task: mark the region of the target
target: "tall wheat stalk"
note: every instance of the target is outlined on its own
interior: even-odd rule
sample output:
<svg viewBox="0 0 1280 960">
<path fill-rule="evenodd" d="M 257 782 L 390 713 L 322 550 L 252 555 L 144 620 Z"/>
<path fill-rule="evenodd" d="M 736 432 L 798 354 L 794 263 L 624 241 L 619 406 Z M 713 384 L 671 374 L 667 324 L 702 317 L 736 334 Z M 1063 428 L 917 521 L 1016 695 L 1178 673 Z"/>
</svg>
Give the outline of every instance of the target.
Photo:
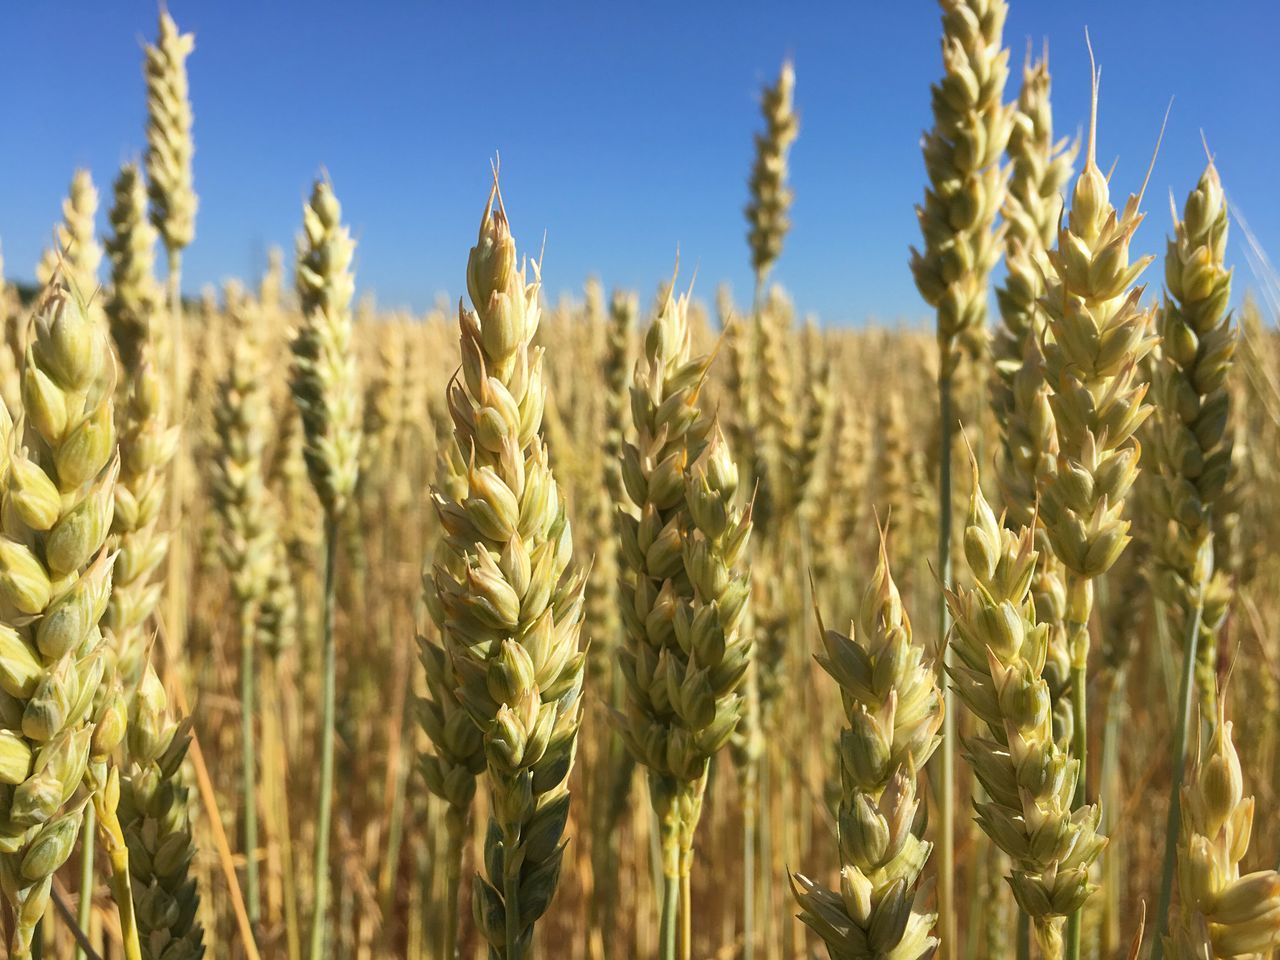
<svg viewBox="0 0 1280 960">
<path fill-rule="evenodd" d="M 924 241 L 923 251 L 912 249 L 911 266 L 920 295 L 937 311 L 939 442 L 938 507 L 938 572 L 944 592 L 951 584 L 952 540 L 952 451 L 955 420 L 953 381 L 962 358 L 961 347 L 976 357 L 985 347 L 989 273 L 1000 256 L 1000 231 L 992 229 L 1005 195 L 1005 175 L 998 162 L 1009 136 L 1012 109 L 1001 101 L 1008 73 L 1008 52 L 1001 47 L 1007 6 L 1004 0 L 941 0 L 944 76 L 932 88 L 933 130 L 925 137 L 923 151 L 930 184 L 917 213 Z M 950 688 L 946 689 L 939 789 L 942 799 L 940 831 L 939 899 L 942 951 L 953 960 L 960 956 L 955 898 L 955 733 Z M 940 629 L 945 638 L 949 614 L 945 599 L 940 600 Z M 940 640 L 945 668 L 947 644 Z"/>
<path fill-rule="evenodd" d="M 1157 938 L 1166 933 L 1174 867 L 1174 849 L 1178 835 L 1182 778 L 1185 768 L 1194 687 L 1199 689 L 1201 710 L 1207 718 L 1217 713 L 1216 640 L 1232 599 L 1231 584 L 1215 564 L 1213 516 L 1226 491 L 1232 468 L 1232 448 L 1227 428 L 1230 402 L 1227 381 L 1236 347 L 1236 332 L 1228 307 L 1232 273 L 1224 266 L 1229 216 L 1217 170 L 1211 161 L 1186 202 L 1182 219 L 1175 221 L 1175 235 L 1169 241 L 1164 268 L 1168 290 L 1157 320 L 1162 343 L 1155 365 L 1154 389 L 1157 402 L 1155 462 L 1164 482 L 1157 515 L 1165 521 L 1158 530 L 1157 588 L 1173 613 L 1175 634 L 1183 639 L 1184 662 L 1173 749 L 1173 773 L 1156 928 Z M 1162 943 L 1157 939 L 1152 956 L 1158 960 Z"/>
<path fill-rule="evenodd" d="M 311 960 L 322 960 L 326 949 L 329 888 L 329 852 L 333 802 L 336 683 L 336 564 L 340 524 L 356 487 L 361 436 L 360 395 L 351 344 L 354 277 L 351 267 L 355 245 L 341 219 L 341 207 L 328 180 L 318 180 L 303 210 L 303 232 L 299 239 L 295 281 L 303 319 L 291 344 L 293 359 L 291 388 L 302 422 L 305 446 L 303 452 L 309 478 L 324 511 L 324 557 L 321 686 L 320 767 L 313 865 L 313 912 L 310 942 Z"/>
<path fill-rule="evenodd" d="M 1042 303 L 1052 340 L 1046 347 L 1046 369 L 1059 448 L 1057 471 L 1044 488 L 1041 513 L 1052 549 L 1064 567 L 1067 592 L 1065 621 L 1072 674 L 1073 720 L 1072 756 L 1081 764 L 1073 802 L 1083 810 L 1089 797 L 1087 712 L 1089 625 L 1094 604 L 1094 581 L 1110 569 L 1129 542 L 1129 521 L 1124 518 L 1125 499 L 1137 478 L 1141 448 L 1134 433 L 1152 410 L 1144 401 L 1146 388 L 1138 378 L 1138 365 L 1152 348 L 1151 311 L 1140 307 L 1143 288 L 1134 284 L 1152 259 L 1149 255 L 1130 263 L 1129 245 L 1142 220 L 1141 193 L 1131 196 L 1121 212 L 1110 205 L 1108 181 L 1096 165 L 1098 75 L 1095 71 L 1085 165 L 1074 186 L 1069 217 L 1061 224 Z M 1080 952 L 1080 915 L 1070 917 L 1067 954 L 1074 960 Z"/>
</svg>

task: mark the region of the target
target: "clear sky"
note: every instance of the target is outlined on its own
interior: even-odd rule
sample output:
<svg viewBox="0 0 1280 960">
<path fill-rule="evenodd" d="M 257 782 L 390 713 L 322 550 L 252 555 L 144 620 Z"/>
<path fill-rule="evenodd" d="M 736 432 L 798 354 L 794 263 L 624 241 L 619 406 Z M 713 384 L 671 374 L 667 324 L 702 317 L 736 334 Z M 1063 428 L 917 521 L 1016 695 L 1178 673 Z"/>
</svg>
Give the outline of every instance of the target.
<svg viewBox="0 0 1280 960">
<path fill-rule="evenodd" d="M 551 294 L 578 289 L 587 273 L 649 293 L 669 272 L 678 245 L 685 270 L 697 264 L 701 294 L 727 279 L 744 299 L 750 288 L 742 213 L 761 83 L 773 78 L 784 55 L 795 59 L 802 132 L 793 152 L 794 228 L 776 272 L 802 310 L 835 322 L 924 317 L 907 265 L 907 249 L 918 237 L 913 210 L 925 180 L 917 141 L 930 122 L 928 85 L 940 72 L 938 7 L 925 0 L 835 2 L 459 3 L 328 0 L 169 0 L 178 23 L 198 36 L 190 63 L 201 209 L 185 275 L 189 291 L 230 276 L 255 277 L 271 243 L 291 249 L 309 182 L 327 168 L 359 241 L 358 283 L 386 305 L 425 308 L 440 291 L 457 295 L 487 189 L 490 158 L 501 151 L 504 193 L 518 242 L 534 253 L 546 237 L 544 279 Z M 1270 0 L 1074 0 L 1012 0 L 1005 40 L 1016 54 L 1008 98 L 1015 97 L 1024 45 L 1050 40 L 1057 125 L 1072 133 L 1085 122 L 1088 98 L 1087 24 L 1103 73 L 1099 163 L 1117 162 L 1114 186 L 1126 192 L 1141 182 L 1169 98 L 1174 102 L 1136 247 L 1161 254 L 1169 225 L 1168 192 L 1184 196 L 1204 164 L 1201 129 L 1215 152 L 1229 194 L 1268 250 L 1280 250 L 1280 188 L 1277 184 L 1280 14 Z M 48 0 L 5 4 L 0 14 L 0 236 L 10 276 L 30 278 L 75 166 L 90 166 L 107 205 L 114 170 L 142 149 L 145 119 L 140 42 L 154 33 L 155 6 L 145 0 Z M 1238 230 L 1232 253 L 1243 264 Z"/>
</svg>

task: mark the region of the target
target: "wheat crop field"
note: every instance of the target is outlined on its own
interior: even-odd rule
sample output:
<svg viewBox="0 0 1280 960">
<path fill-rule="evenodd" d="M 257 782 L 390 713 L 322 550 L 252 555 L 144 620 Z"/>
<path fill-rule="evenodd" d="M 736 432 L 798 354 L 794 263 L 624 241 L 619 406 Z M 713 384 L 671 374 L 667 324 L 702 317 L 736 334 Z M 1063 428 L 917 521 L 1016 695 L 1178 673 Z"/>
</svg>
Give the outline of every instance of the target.
<svg viewBox="0 0 1280 960">
<path fill-rule="evenodd" d="M 201 243 L 201 89 L 187 80 L 198 39 L 162 8 L 139 49 L 137 156 L 117 169 L 75 169 L 41 263 L 0 269 L 0 956 L 102 960 L 809 960 L 1202 960 L 1280 957 L 1280 345 L 1274 325 L 1280 283 L 1233 210 L 1207 140 L 1167 214 L 1161 187 L 1121 193 L 1097 144 L 1117 118 L 1094 65 L 1087 116 L 1054 117 L 1048 54 L 1004 33 L 1010 0 L 938 0 L 935 72 L 917 83 L 933 123 L 921 138 L 918 192 L 900 208 L 919 236 L 901 258 L 928 324 L 826 324 L 799 312 L 786 288 L 794 152 L 804 146 L 804 60 L 780 50 L 741 145 L 741 257 L 755 282 L 746 297 L 682 264 L 641 292 L 544 272 L 542 225 L 521 220 L 498 154 L 475 157 L 474 230 L 457 244 L 452 297 L 426 312 L 381 308 L 364 285 L 343 182 L 320 170 L 297 212 L 295 246 L 271 250 L 251 274 L 200 293 L 183 285 L 184 258 Z"/>
</svg>

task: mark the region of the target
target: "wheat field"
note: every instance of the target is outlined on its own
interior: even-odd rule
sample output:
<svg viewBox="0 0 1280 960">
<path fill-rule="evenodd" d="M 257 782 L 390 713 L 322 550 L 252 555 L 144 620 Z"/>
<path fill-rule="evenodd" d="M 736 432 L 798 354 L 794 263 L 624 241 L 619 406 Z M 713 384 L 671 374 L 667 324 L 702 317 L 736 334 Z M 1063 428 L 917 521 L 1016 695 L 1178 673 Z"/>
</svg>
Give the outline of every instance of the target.
<svg viewBox="0 0 1280 960">
<path fill-rule="evenodd" d="M 1115 193 L 1098 159 L 1100 76 L 1094 72 L 1091 116 L 1054 124 L 1047 51 L 1020 64 L 1004 34 L 1007 0 L 941 0 L 938 73 L 919 82 L 934 122 L 923 139 L 918 245 L 905 256 L 931 325 L 832 327 L 796 314 L 779 260 L 791 228 L 790 152 L 803 138 L 803 63 L 785 62 L 761 93 L 758 128 L 742 133 L 749 299 L 722 285 L 703 298 L 678 266 L 651 293 L 609 288 L 596 277 L 554 303 L 544 292 L 539 234 L 492 164 L 492 187 L 475 196 L 475 244 L 457 250 L 456 299 L 421 315 L 383 309 L 361 285 L 342 184 L 320 174 L 302 204 L 295 250 L 273 249 L 257 275 L 191 296 L 182 283 L 183 255 L 200 241 L 199 91 L 187 85 L 196 40 L 163 11 L 143 54 L 147 119 L 136 162 L 74 175 L 35 284 L 0 281 L 0 913 L 8 957 L 493 960 L 802 960 L 1275 958 L 1280 949 L 1280 817 L 1280 358 L 1268 271 L 1235 271 L 1228 192 L 1207 149 L 1202 176 L 1182 186 L 1169 231 L 1143 220 L 1156 198 Z"/>
</svg>

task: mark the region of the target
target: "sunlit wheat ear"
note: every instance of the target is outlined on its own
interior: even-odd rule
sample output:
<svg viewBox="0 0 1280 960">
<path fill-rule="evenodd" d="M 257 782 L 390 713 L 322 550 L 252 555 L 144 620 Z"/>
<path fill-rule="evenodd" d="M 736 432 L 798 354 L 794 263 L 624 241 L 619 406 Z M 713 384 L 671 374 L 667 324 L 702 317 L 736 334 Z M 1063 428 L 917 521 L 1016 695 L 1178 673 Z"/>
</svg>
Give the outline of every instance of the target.
<svg viewBox="0 0 1280 960">
<path fill-rule="evenodd" d="M 987 277 L 1000 255 L 1000 231 L 992 228 L 1005 197 L 1005 174 L 998 163 L 1012 128 L 1013 106 L 1004 104 L 1003 94 L 1008 72 L 1008 52 L 1001 46 L 1007 7 L 1005 0 L 941 0 L 943 33 L 942 48 L 944 75 L 932 88 L 933 128 L 924 139 L 924 160 L 930 185 L 917 211 L 924 247 L 912 250 L 911 266 L 920 295 L 937 311 L 937 334 L 943 377 L 949 377 L 959 362 L 959 346 L 976 353 L 986 343 Z"/>
<path fill-rule="evenodd" d="M 341 218 L 341 207 L 327 180 L 318 180 L 303 210 L 303 234 L 299 240 L 296 284 L 302 319 L 292 342 L 293 362 L 291 381 L 294 398 L 302 418 L 305 441 L 304 453 L 310 479 L 327 514 L 332 518 L 342 514 L 355 487 L 359 464 L 360 428 L 360 396 L 352 338 L 353 259 L 355 244 Z"/>
<path fill-rule="evenodd" d="M 1194 960 L 1265 955 L 1280 945 L 1280 873 L 1269 869 L 1241 875 L 1241 863 L 1247 855 L 1254 819 L 1254 798 L 1244 796 L 1244 776 L 1223 706 L 1219 705 L 1208 741 L 1182 787 L 1182 824 L 1176 856 L 1180 901 L 1170 936 L 1164 940 L 1165 955 L 1174 960 Z"/>
<path fill-rule="evenodd" d="M 1232 273 L 1225 265 L 1229 213 L 1217 171 L 1211 161 L 1187 200 L 1165 255 L 1166 296 L 1156 318 L 1161 347 L 1154 363 L 1153 394 L 1156 410 L 1151 458 L 1163 481 L 1162 495 L 1154 499 L 1158 514 L 1169 523 L 1155 543 L 1159 561 L 1155 585 L 1174 613 L 1175 637 L 1186 637 L 1198 607 L 1200 616 L 1196 679 L 1203 711 L 1210 715 L 1216 710 L 1217 634 L 1226 618 L 1233 591 L 1214 557 L 1213 517 L 1225 497 L 1232 472 L 1232 443 L 1228 432 L 1230 399 L 1228 381 L 1236 350 L 1236 328 L 1229 307 Z"/>
<path fill-rule="evenodd" d="M 519 263 L 515 243 L 494 183 L 467 266 L 467 287 L 474 309 L 458 308 L 462 367 L 448 387 L 448 404 L 454 427 L 454 444 L 466 474 L 460 501 L 439 490 L 434 498 L 445 536 L 436 556 L 432 587 L 445 620 L 444 642 L 460 703 L 481 733 L 492 800 L 492 820 L 486 841 L 485 878 L 474 886 L 473 901 L 477 925 L 496 956 L 511 960 L 527 955 L 534 925 L 554 896 L 564 846 L 559 842 L 569 801 L 567 778 L 573 762 L 580 718 L 585 655 L 579 648 L 585 575 L 573 562 L 571 533 L 565 502 L 549 466 L 541 430 L 545 398 L 542 349 L 531 346 L 540 323 L 539 265 Z"/>
<path fill-rule="evenodd" d="M 975 803 L 979 826 L 1011 858 L 1010 882 L 1020 908 L 1031 917 L 1042 953 L 1050 959 L 1064 956 L 1064 924 L 1095 889 L 1088 872 L 1107 842 L 1098 832 L 1100 809 L 1078 804 L 1074 797 L 1081 764 L 1060 745 L 1054 733 L 1053 703 L 1044 676 L 1050 627 L 1039 622 L 1031 592 L 1037 561 L 1033 531 L 1025 527 L 1015 531 L 1001 525 L 981 492 L 975 465 L 970 511 L 964 534 L 964 549 L 974 586 L 956 589 L 947 598 L 955 621 L 949 643 L 954 655 L 948 674 L 959 699 L 983 728 L 964 743 L 964 753 L 988 799 Z"/>
<path fill-rule="evenodd" d="M 0 715 L 0 744 L 6 788 L 0 887 L 13 913 L 10 947 L 13 957 L 29 956 L 34 932 L 49 903 L 53 875 L 72 852 L 88 797 L 76 793 L 86 778 L 95 794 L 107 784 L 106 760 L 126 735 L 120 697 L 105 687 L 110 661 L 97 625 L 110 596 L 113 555 L 104 549 L 111 521 L 118 465 L 113 424 L 114 362 L 104 333 L 86 315 L 82 304 L 56 274 L 37 308 L 23 372 L 23 432 L 15 437 L 6 413 L 1 424 L 7 536 L 0 538 L 0 598 L 7 613 L 0 626 L 5 665 Z"/>
<path fill-rule="evenodd" d="M 142 956 L 148 960 L 196 960 L 205 954 L 204 932 L 199 920 L 200 896 L 195 870 L 196 846 L 192 833 L 190 792 L 184 763 L 191 741 L 190 720 L 175 723 L 170 717 L 164 687 L 148 664 L 130 706 L 128 739 L 129 759 L 120 792 L 120 818 L 129 850 Z"/>
<path fill-rule="evenodd" d="M 130 163 L 121 168 L 114 185 L 114 201 L 108 217 L 113 232 L 106 242 L 106 249 L 111 265 L 111 284 L 104 303 L 109 329 L 121 362 L 125 379 L 132 377 L 138 368 L 144 344 L 152 336 L 161 332 L 162 325 L 154 325 L 153 320 L 164 298 L 154 275 L 154 251 L 157 233 L 147 219 L 147 201 L 145 185 L 136 164 Z"/>
<path fill-rule="evenodd" d="M 146 169 L 152 221 L 170 252 L 182 251 L 193 240 L 198 199 L 194 191 L 192 165 L 194 146 L 192 134 L 193 116 L 189 97 L 186 61 L 194 49 L 194 35 L 181 33 L 169 12 L 162 10 L 159 19 L 157 40 L 146 47 L 144 67 L 148 111 Z"/>
<path fill-rule="evenodd" d="M 823 939 L 831 956 L 863 960 L 884 957 L 917 958 L 930 955 L 939 942 L 932 932 L 936 916 L 917 900 L 918 887 L 933 845 L 923 838 L 924 817 L 919 816 L 918 775 L 940 742 L 943 705 L 935 668 L 925 660 L 923 646 L 913 638 L 910 621 L 888 566 L 888 557 L 882 541 L 876 567 L 849 635 L 821 628 L 823 648 L 815 659 L 838 685 L 845 716 L 839 743 L 839 798 L 836 813 L 841 889 L 833 890 L 799 872 L 792 877 L 792 891 L 801 911 L 798 917 Z M 891 925 L 879 919 L 888 915 L 897 918 Z"/>
</svg>

